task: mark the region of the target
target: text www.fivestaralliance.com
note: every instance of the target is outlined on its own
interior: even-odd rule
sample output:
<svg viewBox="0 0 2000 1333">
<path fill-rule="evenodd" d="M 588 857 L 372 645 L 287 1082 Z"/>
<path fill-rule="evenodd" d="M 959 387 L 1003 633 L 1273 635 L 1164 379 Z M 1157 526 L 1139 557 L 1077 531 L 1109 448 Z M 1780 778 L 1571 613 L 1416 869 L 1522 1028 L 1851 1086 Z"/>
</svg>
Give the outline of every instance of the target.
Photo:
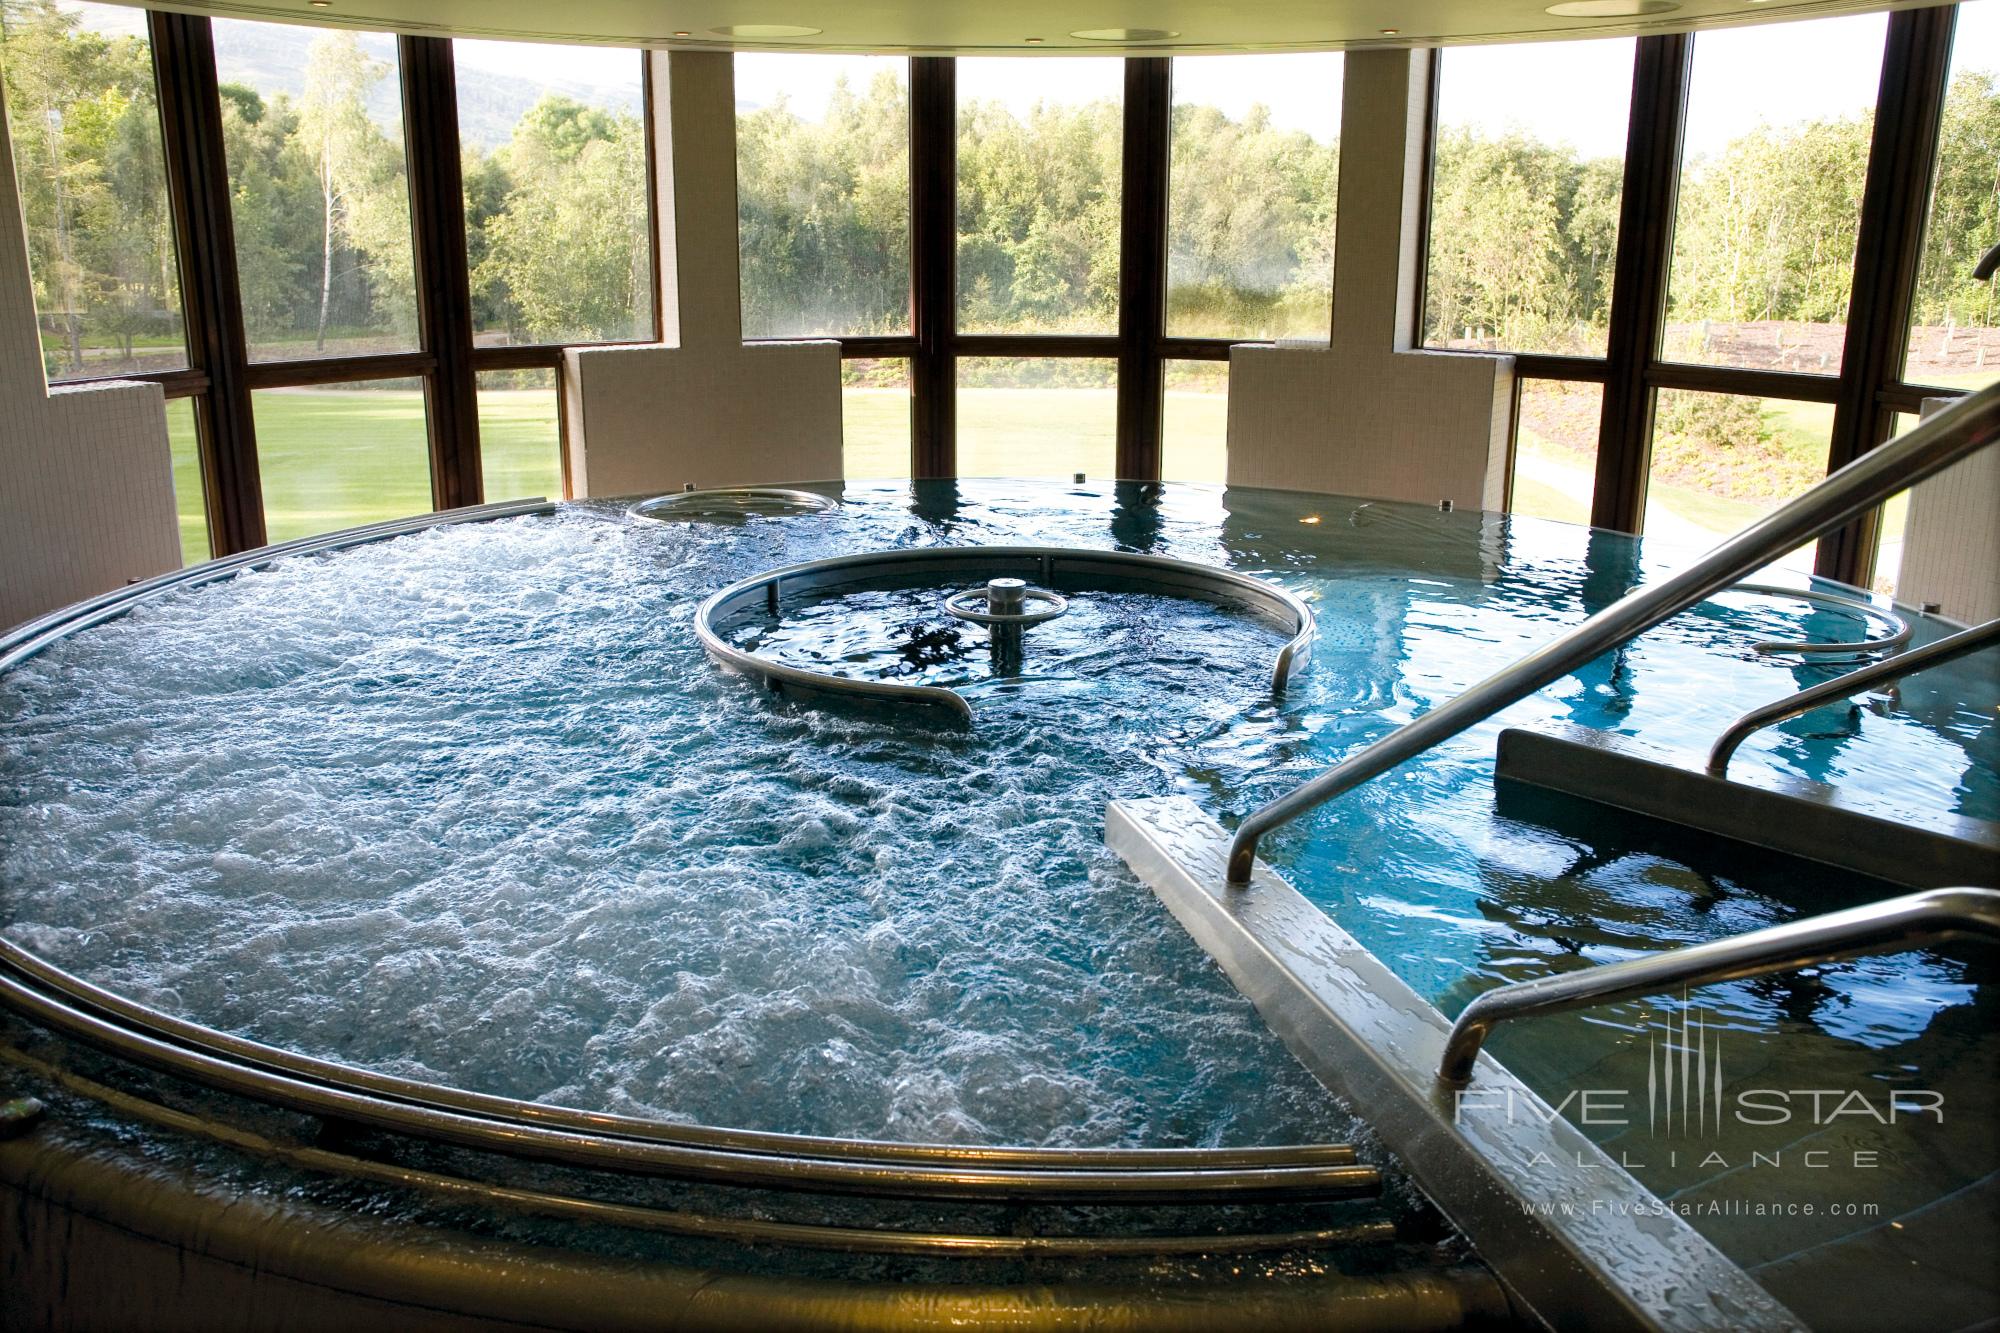
<svg viewBox="0 0 2000 1333">
<path fill-rule="evenodd" d="M 1521 1204 L 1524 1215 L 1565 1218 L 1671 1216 L 1684 1218 L 1729 1217 L 1879 1217 L 1881 1205 L 1873 1203 L 1839 1202 L 1833 1203 L 1724 1200 L 1670 1201 L 1657 1199 L 1644 1201 L 1616 1200 L 1593 1200 L 1586 1204 L 1573 1201 L 1543 1201 Z"/>
</svg>

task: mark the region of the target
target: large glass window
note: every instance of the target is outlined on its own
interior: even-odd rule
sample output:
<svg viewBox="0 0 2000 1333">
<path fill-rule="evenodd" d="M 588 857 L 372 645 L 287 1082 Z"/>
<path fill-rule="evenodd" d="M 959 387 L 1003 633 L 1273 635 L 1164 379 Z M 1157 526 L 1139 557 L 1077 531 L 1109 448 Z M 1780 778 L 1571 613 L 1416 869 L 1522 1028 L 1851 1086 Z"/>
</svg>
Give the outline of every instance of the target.
<svg viewBox="0 0 2000 1333">
<path fill-rule="evenodd" d="M 1115 476 L 1116 363 L 1108 360 L 1068 358 L 961 358 L 958 363 L 957 418 L 957 473 L 967 477 L 1066 477 L 1079 472 L 1100 480 Z"/>
<path fill-rule="evenodd" d="M 1178 58 L 1173 61 L 1167 322 L 1169 336 L 1265 339 L 1296 336 L 1325 338 L 1329 333 L 1343 59 L 1334 54 Z"/>
<path fill-rule="evenodd" d="M 204 486 L 198 448 L 195 404 L 191 398 L 168 400 L 165 407 L 182 558 L 184 566 L 200 563 L 212 558 L 212 546 L 206 515 Z"/>
<path fill-rule="evenodd" d="M 1887 15 L 1876 14 L 1702 32 L 1694 44 L 1663 353 L 1668 360 L 1832 375 L 1840 372 L 1874 106 L 1879 88 Z"/>
<path fill-rule="evenodd" d="M 314 388 L 264 390 L 252 395 L 267 537 L 273 543 L 430 511 L 433 507 L 425 400 L 421 380 L 396 379 Z"/>
<path fill-rule="evenodd" d="M 453 42 L 476 343 L 485 346 L 651 340 L 654 333 L 654 276 L 642 54 L 637 51 L 458 39 Z"/>
<path fill-rule="evenodd" d="M 1452 48 L 1441 52 L 1425 293 L 1425 342 L 1436 347 L 1598 356 L 1605 354 L 1635 50 L 1632 38 L 1561 43 Z"/>
<path fill-rule="evenodd" d="M 1575 524 L 1588 524 L 1591 514 L 1603 394 L 1601 384 L 1534 379 L 1521 381 L 1516 431 L 1510 512 Z"/>
<path fill-rule="evenodd" d="M 1220 361 L 1173 360 L 1165 363 L 1162 426 L 1162 478 L 1171 481 L 1221 483 L 1226 480 L 1227 450 L 1228 364 Z"/>
<path fill-rule="evenodd" d="M 1657 395 L 1651 465 L 1644 523 L 1647 538 L 1672 546 L 1707 549 L 1779 507 L 1824 477 L 1831 439 L 1832 405 L 1704 392 L 1661 390 Z M 1784 568 L 1811 571 L 1816 542 L 1775 562 Z"/>
<path fill-rule="evenodd" d="M 1971 389 L 2000 380 L 2000 282 L 1976 282 L 1971 274 L 1980 257 L 2000 239 L 2000 0 L 1979 0 L 1959 5 L 1904 378 L 1919 383 Z"/>
<path fill-rule="evenodd" d="M 244 320 L 252 361 L 281 361 L 415 350 L 417 343 L 413 257 L 396 48 L 390 35 L 218 19 L 213 27 Z"/>
<path fill-rule="evenodd" d="M 852 479 L 903 477 L 912 473 L 912 402 L 908 360 L 904 359 L 854 360 L 843 361 L 843 476 Z"/>
<path fill-rule="evenodd" d="M 1122 167 L 1123 61 L 1094 58 L 1044 60 L 988 58 L 957 61 L 958 293 L 960 330 L 979 333 L 1116 333 Z"/>
<path fill-rule="evenodd" d="M 35 0 L 0 0 L 0 57 L 46 373 L 52 381 L 179 369 L 187 364 L 160 130 L 144 10 Z"/>
<path fill-rule="evenodd" d="M 556 373 L 552 368 L 479 373 L 475 376 L 480 432 L 480 455 L 484 500 L 491 502 L 538 497 L 557 499 L 565 497 Z"/>
<path fill-rule="evenodd" d="M 737 175 L 743 333 L 748 338 L 902 333 L 910 327 L 909 142 L 907 60 L 887 58 L 780 54 L 735 56 L 737 111 Z"/>
</svg>

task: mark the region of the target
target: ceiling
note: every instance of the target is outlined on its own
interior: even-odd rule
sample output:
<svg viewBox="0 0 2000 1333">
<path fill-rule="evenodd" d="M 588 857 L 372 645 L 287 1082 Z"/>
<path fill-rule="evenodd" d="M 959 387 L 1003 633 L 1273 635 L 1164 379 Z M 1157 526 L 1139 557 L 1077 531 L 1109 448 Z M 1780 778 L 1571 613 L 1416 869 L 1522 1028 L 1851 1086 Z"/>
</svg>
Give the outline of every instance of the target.
<svg viewBox="0 0 2000 1333">
<path fill-rule="evenodd" d="M 927 54 L 1113 54 L 1335 49 L 1552 39 L 1658 32 L 1920 6 L 1919 0 L 1584 0 L 1566 5 L 1550 0 L 1181 0 L 1029 0 L 975 5 L 959 0 L 562 0 L 298 0 L 225 0 L 158 3 L 151 6 L 226 17 L 317 23 L 415 33 L 701 49 L 857 51 Z M 1617 10 L 1609 16 L 1571 16 L 1548 12 L 1555 9 Z M 1093 31 L 1137 35 L 1096 40 L 1073 35 Z M 790 36 L 771 35 L 772 26 L 806 30 Z"/>
</svg>

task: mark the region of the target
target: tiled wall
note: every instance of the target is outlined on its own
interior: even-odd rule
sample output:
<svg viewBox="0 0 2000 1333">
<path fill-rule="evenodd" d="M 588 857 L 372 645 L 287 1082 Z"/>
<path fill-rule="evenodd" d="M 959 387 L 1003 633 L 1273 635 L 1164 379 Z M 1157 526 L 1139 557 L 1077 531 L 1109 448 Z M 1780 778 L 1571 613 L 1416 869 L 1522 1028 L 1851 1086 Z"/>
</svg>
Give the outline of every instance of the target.
<svg viewBox="0 0 2000 1333">
<path fill-rule="evenodd" d="M 741 331 L 738 254 L 733 59 L 727 53 L 652 53 L 653 68 L 662 260 L 661 297 L 667 346 L 573 349 L 566 354 L 566 415 L 572 486 L 577 495 L 611 496 L 785 481 L 837 480 L 843 474 L 839 346 L 831 341 L 743 345 Z"/>
<path fill-rule="evenodd" d="M 1898 599 L 1911 605 L 1938 602 L 1944 615 L 1971 625 L 2000 616 L 2000 448 L 1989 447 L 1911 489 L 1904 547 L 1896 585 Z M 1925 417 L 1945 408 L 1952 399 L 1929 399 L 1924 404 Z"/>
<path fill-rule="evenodd" d="M 11 152 L 0 150 L 0 629 L 55 608 L 179 566 L 180 551 L 163 396 L 156 385 L 123 383 L 49 390 L 43 372 L 21 206 Z M 4 105 L 0 106 L 0 145 L 7 141 Z"/>
<path fill-rule="evenodd" d="M 1430 51 L 1362 51 L 1346 57 L 1331 342 L 1326 348 L 1238 347 L 1232 352 L 1228 415 L 1228 481 L 1235 485 L 1281 487 L 1498 510 L 1503 501 L 1513 394 L 1512 358 L 1430 353 L 1412 348 L 1421 264 L 1422 150 Z"/>
</svg>

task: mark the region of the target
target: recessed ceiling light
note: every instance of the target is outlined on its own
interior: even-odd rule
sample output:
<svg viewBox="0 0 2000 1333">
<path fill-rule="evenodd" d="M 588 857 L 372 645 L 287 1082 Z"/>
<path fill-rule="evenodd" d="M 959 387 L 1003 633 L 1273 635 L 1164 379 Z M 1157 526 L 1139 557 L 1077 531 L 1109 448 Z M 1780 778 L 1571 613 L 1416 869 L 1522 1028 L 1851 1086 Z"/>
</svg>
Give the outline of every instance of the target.
<svg viewBox="0 0 2000 1333">
<path fill-rule="evenodd" d="M 691 31 L 683 30 L 676 30 L 672 35 L 676 38 L 688 38 L 692 36 Z"/>
<path fill-rule="evenodd" d="M 823 28 L 783 24 L 768 24 L 752 23 L 721 26 L 709 30 L 716 35 L 732 38 L 753 39 L 800 38 L 821 35 Z"/>
<path fill-rule="evenodd" d="M 1380 35 L 1399 35 L 1400 29 L 1391 27 L 1389 28 L 1382 28 L 1378 30 Z"/>
<path fill-rule="evenodd" d="M 1163 41 L 1180 36 L 1179 32 L 1150 28 L 1103 28 L 1073 31 L 1068 35 L 1081 40 L 1130 43 Z"/>
<path fill-rule="evenodd" d="M 1566 2 L 1547 6 L 1547 14 L 1563 17 L 1601 18 L 1635 17 L 1667 13 L 1681 8 L 1677 0 L 1566 0 Z"/>
<path fill-rule="evenodd" d="M 332 0 L 307 0 L 312 7 L 319 8 L 330 8 L 332 4 Z"/>
<path fill-rule="evenodd" d="M 1029 37 L 1024 39 L 1026 44 L 1042 44 L 1045 39 L 1038 37 Z"/>
</svg>

